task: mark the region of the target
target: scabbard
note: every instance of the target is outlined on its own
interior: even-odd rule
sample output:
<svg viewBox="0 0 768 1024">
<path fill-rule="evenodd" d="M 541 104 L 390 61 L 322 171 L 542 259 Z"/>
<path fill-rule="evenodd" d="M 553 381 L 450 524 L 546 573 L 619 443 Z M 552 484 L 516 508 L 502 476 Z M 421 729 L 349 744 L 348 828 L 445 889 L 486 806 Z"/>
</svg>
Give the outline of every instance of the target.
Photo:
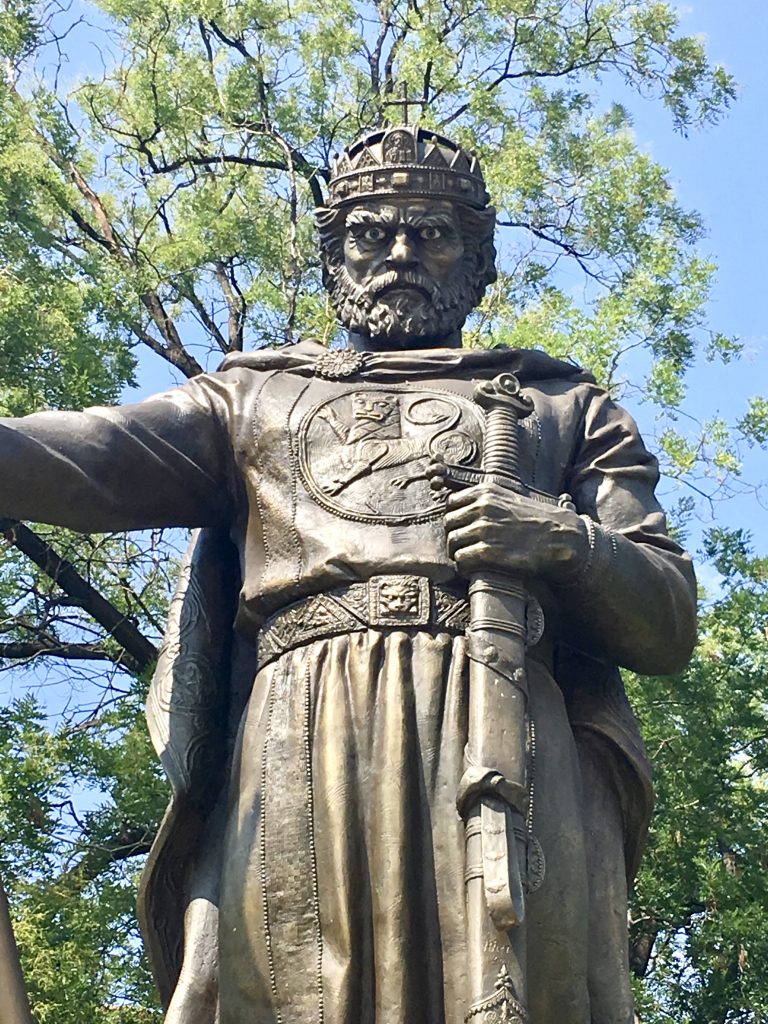
<svg viewBox="0 0 768 1024">
<path fill-rule="evenodd" d="M 527 859 L 528 763 L 529 741 L 528 689 L 525 669 L 527 597 L 522 580 L 489 571 L 472 576 L 469 587 L 470 617 L 466 641 L 469 660 L 469 718 L 464 773 L 456 802 L 466 826 L 466 892 L 469 992 L 467 1024 L 491 1024 L 503 1020 L 515 1024 L 526 1024 L 525 880 Z M 482 471 L 514 478 L 518 473 L 518 421 L 532 410 L 530 403 L 519 394 L 519 383 L 507 373 L 478 387 L 475 398 L 487 409 Z"/>
</svg>

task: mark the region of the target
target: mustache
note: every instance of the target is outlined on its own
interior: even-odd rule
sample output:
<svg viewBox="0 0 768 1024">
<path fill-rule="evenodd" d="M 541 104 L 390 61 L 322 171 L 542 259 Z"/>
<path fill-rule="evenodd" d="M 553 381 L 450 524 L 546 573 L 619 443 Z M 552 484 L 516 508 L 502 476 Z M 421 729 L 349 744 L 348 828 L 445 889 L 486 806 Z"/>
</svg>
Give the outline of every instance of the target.
<svg viewBox="0 0 768 1024">
<path fill-rule="evenodd" d="M 433 298 L 438 289 L 432 279 L 416 271 L 408 270 L 397 271 L 391 270 L 382 273 L 371 279 L 365 286 L 365 294 L 377 296 L 385 292 L 402 287 L 412 288 L 422 292 L 429 298 Z"/>
</svg>

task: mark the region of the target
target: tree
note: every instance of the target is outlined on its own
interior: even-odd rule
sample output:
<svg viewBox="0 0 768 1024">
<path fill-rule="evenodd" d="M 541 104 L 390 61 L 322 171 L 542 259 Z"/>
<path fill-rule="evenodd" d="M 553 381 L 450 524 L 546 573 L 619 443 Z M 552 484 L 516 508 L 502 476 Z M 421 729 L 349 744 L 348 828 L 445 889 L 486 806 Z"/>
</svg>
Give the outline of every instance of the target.
<svg viewBox="0 0 768 1024">
<path fill-rule="evenodd" d="M 678 678 L 633 681 L 631 693 L 645 732 L 655 771 L 658 802 L 651 830 L 650 849 L 636 887 L 632 911 L 631 948 L 633 970 L 645 982 L 637 999 L 643 1024 L 668 1024 L 672 1022 L 750 1024 L 767 1018 L 768 1002 L 765 967 L 768 955 L 768 863 L 765 838 L 768 833 L 768 731 L 766 727 L 768 644 L 768 559 L 754 557 L 745 531 L 717 529 L 708 532 L 704 548 L 725 581 L 720 595 L 703 606 L 700 627 L 701 640 L 691 666 Z"/>
<path fill-rule="evenodd" d="M 683 133 L 718 118 L 734 97 L 734 83 L 722 68 L 710 66 L 700 41 L 679 34 L 676 14 L 667 3 L 623 0 L 500 0 L 477 6 L 466 0 L 376 0 L 366 3 L 191 0 L 181 3 L 103 0 L 74 7 L 5 0 L 0 19 L 4 73 L 0 103 L 0 413 L 116 401 L 145 357 L 166 368 L 169 383 L 214 366 L 223 353 L 313 336 L 330 343 L 336 330 L 321 284 L 310 212 L 322 200 L 331 154 L 368 127 L 403 116 L 396 102 L 406 85 L 423 122 L 478 150 L 499 212 L 501 275 L 467 332 L 468 344 L 538 345 L 581 361 L 620 396 L 640 387 L 655 405 L 664 469 L 683 486 L 726 493 L 739 437 L 766 443 L 768 408 L 757 400 L 732 430 L 720 421 L 701 425 L 696 438 L 679 431 L 686 372 L 698 351 L 723 360 L 737 354 L 737 342 L 708 328 L 704 309 L 714 266 L 698 253 L 702 221 L 677 203 L 665 171 L 635 146 L 628 109 L 606 99 L 608 89 L 662 103 Z M 15 842 L 2 844 L 39 1019 L 117 1021 L 156 1019 L 129 909 L 133 875 L 162 811 L 163 789 L 140 728 L 140 704 L 163 623 L 178 536 L 91 537 L 6 522 L 0 581 L 3 671 L 80 679 L 75 698 L 52 732 L 38 704 L 22 699 L 2 719 L 3 829 Z M 694 1001 L 716 990 L 717 956 L 697 872 L 706 849 L 716 872 L 726 863 L 707 818 L 696 817 L 693 847 L 676 846 L 667 812 L 701 776 L 678 777 L 671 768 L 663 778 L 655 846 L 638 897 L 632 949 L 637 973 L 650 980 L 640 999 L 649 1020 L 710 1020 Z M 636 688 L 646 728 L 662 754 L 679 741 L 659 683 Z M 719 697 L 727 685 L 701 656 L 684 678 L 694 708 L 701 692 Z M 706 763 L 734 771 L 742 756 L 734 733 L 724 729 L 721 744 L 711 746 Z M 682 962 L 693 995 L 676 1003 L 671 984 Z M 764 770 L 761 766 L 742 792 L 755 815 Z M 751 585 L 742 574 L 731 592 L 737 604 Z M 674 858 L 682 867 L 674 891 L 666 880 Z M 723 842 L 744 843 L 743 835 L 722 826 Z M 67 957 L 34 956 L 33 951 L 65 948 Z M 64 960 L 77 966 L 61 985 Z M 88 70 L 69 70 L 87 53 Z"/>
</svg>

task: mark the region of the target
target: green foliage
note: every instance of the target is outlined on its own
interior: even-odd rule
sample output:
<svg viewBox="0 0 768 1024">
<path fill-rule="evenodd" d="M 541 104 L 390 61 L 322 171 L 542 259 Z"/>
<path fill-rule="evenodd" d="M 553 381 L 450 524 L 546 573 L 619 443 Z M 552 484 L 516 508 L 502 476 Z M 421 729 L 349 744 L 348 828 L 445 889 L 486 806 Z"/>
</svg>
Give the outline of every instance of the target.
<svg viewBox="0 0 768 1024">
<path fill-rule="evenodd" d="M 691 666 L 678 678 L 633 680 L 631 694 L 642 724 L 654 768 L 658 803 L 651 831 L 650 846 L 635 892 L 632 911 L 632 946 L 638 950 L 649 935 L 654 937 L 653 952 L 643 987 L 638 986 L 638 1012 L 644 1024 L 706 1024 L 711 1021 L 757 1023 L 768 1016 L 768 981 L 764 967 L 768 959 L 768 868 L 765 837 L 768 832 L 768 734 L 765 717 L 768 700 L 768 559 L 754 557 L 743 531 L 711 530 L 705 550 L 723 577 L 722 593 L 705 604 L 700 625 L 701 641 Z"/>
<path fill-rule="evenodd" d="M 528 341 L 534 322 L 538 345 L 582 357 L 609 385 L 619 380 L 625 351 L 644 349 L 650 392 L 661 405 L 679 405 L 683 377 L 705 337 L 702 310 L 714 268 L 693 250 L 702 235 L 699 218 L 679 206 L 663 169 L 635 147 L 628 111 L 616 103 L 604 110 L 598 85 L 614 81 L 667 104 L 680 131 L 716 119 L 734 96 L 734 83 L 722 69 L 709 66 L 700 41 L 677 35 L 677 14 L 665 3 L 494 2 L 480 14 L 463 0 L 329 5 L 307 0 L 288 9 L 276 2 L 147 4 L 110 0 L 99 9 L 120 49 L 106 51 L 104 73 L 74 82 L 65 97 L 23 61 L 4 104 L 16 134 L 6 159 L 34 168 L 25 236 L 47 230 L 47 253 L 84 288 L 95 283 L 90 309 L 69 309 L 67 323 L 82 330 L 83 314 L 107 319 L 112 353 L 120 340 L 145 342 L 173 363 L 175 342 L 162 313 L 201 327 L 203 343 L 217 350 L 267 344 L 309 333 L 329 338 L 334 325 L 320 288 L 308 209 L 321 200 L 330 153 L 365 129 L 401 113 L 388 104 L 402 84 L 425 100 L 420 118 L 426 125 L 451 131 L 483 157 L 499 216 L 504 264 L 516 269 L 490 296 L 469 337 L 476 343 Z M 589 293 L 572 300 L 572 271 L 585 275 Z"/>
<path fill-rule="evenodd" d="M 142 859 L 157 828 L 167 797 L 166 786 L 146 733 L 143 710 L 147 679 L 126 673 L 127 653 L 48 577 L 10 545 L 0 548 L 0 622 L 5 643 L 0 646 L 0 679 L 14 667 L 17 683 L 48 697 L 48 707 L 58 712 L 52 721 L 38 698 L 30 696 L 0 710 L 0 873 L 13 901 L 20 944 L 37 1020 L 81 1024 L 85 1014 L 96 1021 L 134 1024 L 160 1019 L 135 919 L 136 886 Z M 151 639 L 158 640 L 167 609 L 169 584 L 177 567 L 156 537 L 146 546 L 140 537 L 91 537 L 40 527 L 37 534 L 73 564 L 110 604 Z M 59 669 L 46 652 L 72 644 L 95 660 L 65 660 Z M 15 644 L 25 653 L 8 657 L 3 653 Z"/>
<path fill-rule="evenodd" d="M 84 1018 L 104 1024 L 142 1024 L 160 1019 L 146 966 L 143 961 L 135 919 L 136 861 L 128 859 L 133 848 L 145 848 L 155 829 L 165 801 L 165 791 L 146 739 L 139 691 L 89 721 L 63 725 L 51 732 L 42 709 L 31 696 L 0 710 L 0 850 L 3 878 L 15 905 L 17 937 L 38 1022 L 81 1024 Z M 90 797 L 95 810 L 76 812 L 71 794 Z"/>
<path fill-rule="evenodd" d="M 768 444 L 768 399 L 757 395 L 750 400 L 746 414 L 740 421 L 738 426 L 750 443 L 764 445 Z"/>
</svg>

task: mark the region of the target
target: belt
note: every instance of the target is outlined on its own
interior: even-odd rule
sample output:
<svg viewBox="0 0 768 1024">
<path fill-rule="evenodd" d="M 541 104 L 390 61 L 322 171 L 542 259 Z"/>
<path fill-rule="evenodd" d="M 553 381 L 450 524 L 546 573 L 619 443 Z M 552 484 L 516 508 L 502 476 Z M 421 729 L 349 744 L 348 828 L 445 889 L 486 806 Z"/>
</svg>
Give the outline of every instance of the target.
<svg viewBox="0 0 768 1024">
<path fill-rule="evenodd" d="M 258 663 L 260 668 L 274 660 L 284 653 L 317 639 L 364 630 L 370 627 L 405 628 L 430 627 L 463 635 L 469 623 L 469 606 L 465 590 L 459 585 L 436 584 L 425 577 L 399 574 L 375 576 L 364 582 L 356 582 L 334 588 L 324 593 L 310 596 L 285 607 L 266 620 L 258 634 Z"/>
</svg>

